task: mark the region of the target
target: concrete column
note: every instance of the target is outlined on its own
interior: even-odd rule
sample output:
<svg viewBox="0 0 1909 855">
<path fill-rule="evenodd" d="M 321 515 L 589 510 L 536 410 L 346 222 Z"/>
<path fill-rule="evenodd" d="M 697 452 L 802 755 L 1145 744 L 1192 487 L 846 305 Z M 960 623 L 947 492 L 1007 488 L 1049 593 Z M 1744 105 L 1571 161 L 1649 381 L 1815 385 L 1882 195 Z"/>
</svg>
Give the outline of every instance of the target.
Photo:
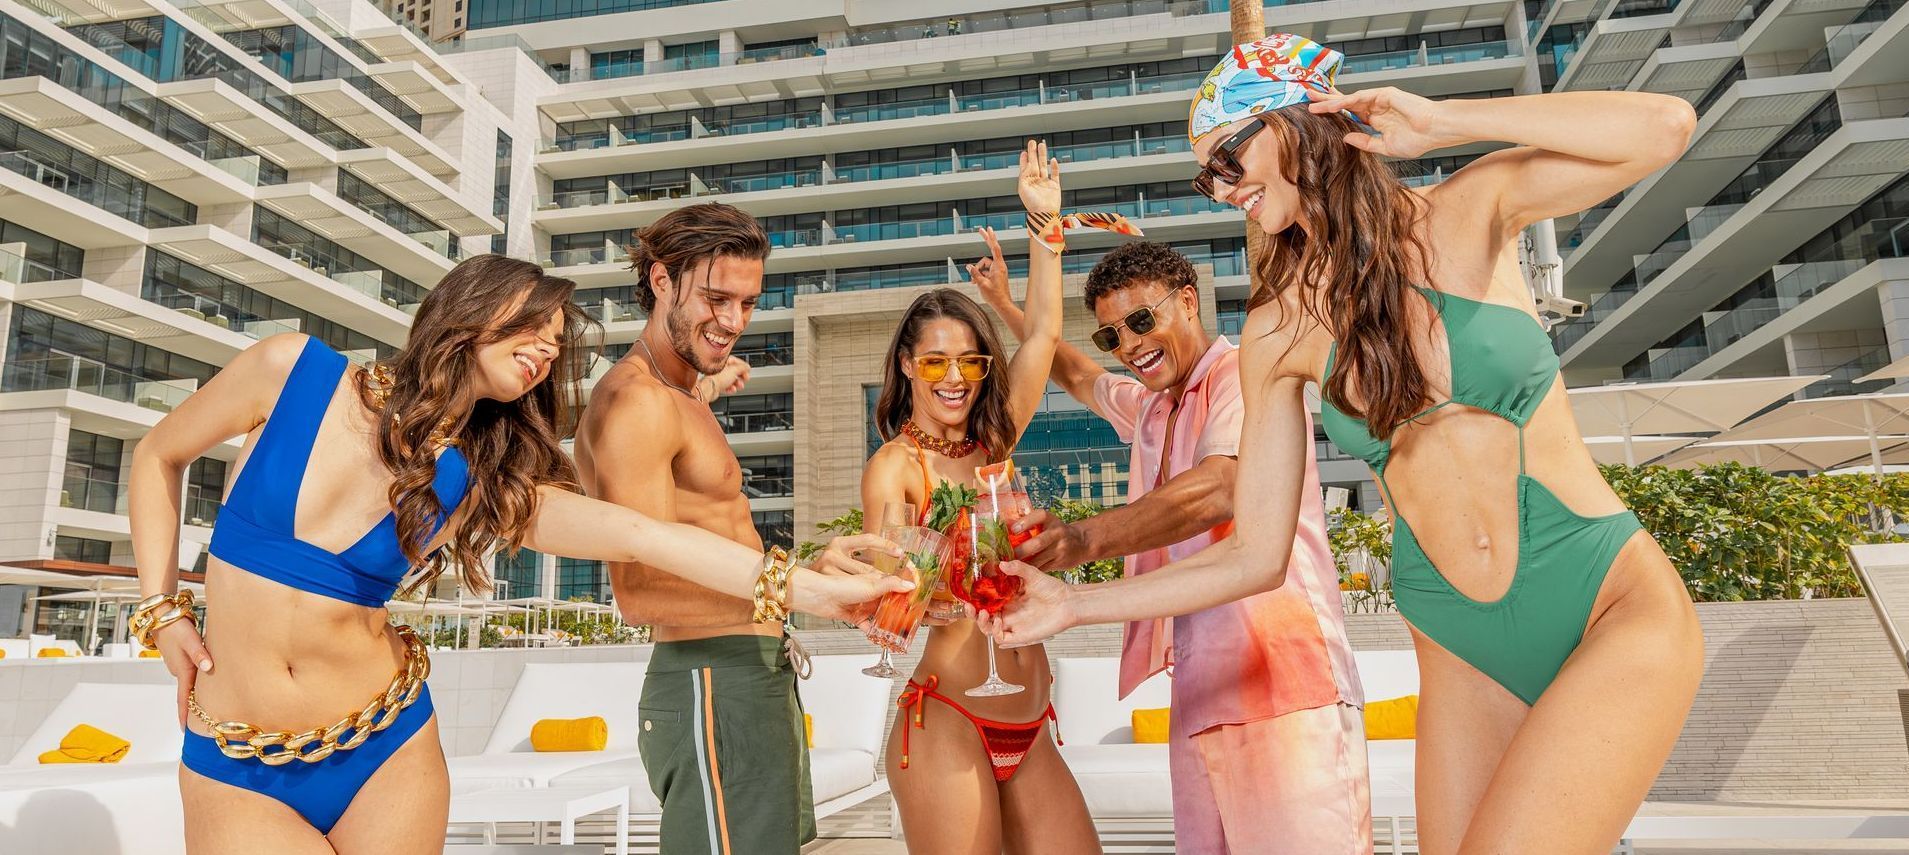
<svg viewBox="0 0 1909 855">
<path fill-rule="evenodd" d="M 138 295 L 142 292 L 144 272 L 148 249 L 142 246 L 104 248 L 87 252 L 82 270 L 78 271 L 82 278 L 96 282 L 123 293 Z M 208 209 L 202 208 L 202 213 Z"/>
<path fill-rule="evenodd" d="M 591 61 L 589 52 L 586 47 L 579 46 L 571 48 L 569 56 L 570 79 L 573 81 L 588 80 L 590 71 Z"/>
<path fill-rule="evenodd" d="M 720 55 L 731 57 L 743 50 L 743 43 L 738 33 L 726 30 L 719 33 L 719 45 L 718 50 Z M 733 58 L 722 63 L 724 64 L 733 64 Z"/>
<path fill-rule="evenodd" d="M 1888 343 L 1883 328 L 1808 333 L 1795 333 L 1784 337 L 1785 354 L 1792 374 L 1820 374 L 1829 373 L 1870 351 Z"/>
<path fill-rule="evenodd" d="M 1909 355 L 1909 278 L 1883 281 L 1876 290 L 1880 308 L 1883 329 L 1892 361 Z"/>
<path fill-rule="evenodd" d="M 665 56 L 664 46 L 659 39 L 649 39 L 644 42 L 644 63 L 650 63 L 661 62 Z"/>
<path fill-rule="evenodd" d="M 0 470 L 10 474 L 0 481 L 0 561 L 38 560 L 52 557 L 56 526 L 50 521 L 50 509 L 60 507 L 60 493 L 71 417 L 58 409 L 0 412 Z"/>
<path fill-rule="evenodd" d="M 557 556 L 548 554 L 541 554 L 537 595 L 555 598 L 557 587 Z"/>
</svg>

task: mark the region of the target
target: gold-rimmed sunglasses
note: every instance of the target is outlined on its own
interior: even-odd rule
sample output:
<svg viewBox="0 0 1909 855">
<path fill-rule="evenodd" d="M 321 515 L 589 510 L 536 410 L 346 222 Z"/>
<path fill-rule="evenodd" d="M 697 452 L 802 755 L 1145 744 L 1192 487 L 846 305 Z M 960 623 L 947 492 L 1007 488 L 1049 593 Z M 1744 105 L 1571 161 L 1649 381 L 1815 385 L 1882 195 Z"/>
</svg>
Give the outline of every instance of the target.
<svg viewBox="0 0 1909 855">
<path fill-rule="evenodd" d="M 957 369 L 961 378 L 969 382 L 979 382 L 989 374 L 993 358 L 989 355 L 965 355 L 956 357 L 925 355 L 913 358 L 918 379 L 931 383 L 940 382 L 946 378 L 952 368 Z"/>
<path fill-rule="evenodd" d="M 1120 347 L 1120 338 L 1119 329 L 1123 326 L 1137 336 L 1144 336 L 1155 330 L 1158 325 L 1158 308 L 1176 296 L 1181 288 L 1174 288 L 1162 299 L 1149 307 L 1142 307 L 1131 312 L 1119 321 L 1098 327 L 1089 338 L 1101 352 L 1112 352 Z"/>
<path fill-rule="evenodd" d="M 1194 189 L 1202 195 L 1210 199 L 1214 199 L 1214 183 L 1216 179 L 1235 185 L 1244 178 L 1244 166 L 1238 161 L 1237 153 L 1251 138 L 1266 127 L 1265 121 L 1255 120 L 1215 147 L 1208 155 L 1207 163 L 1192 182 Z"/>
</svg>

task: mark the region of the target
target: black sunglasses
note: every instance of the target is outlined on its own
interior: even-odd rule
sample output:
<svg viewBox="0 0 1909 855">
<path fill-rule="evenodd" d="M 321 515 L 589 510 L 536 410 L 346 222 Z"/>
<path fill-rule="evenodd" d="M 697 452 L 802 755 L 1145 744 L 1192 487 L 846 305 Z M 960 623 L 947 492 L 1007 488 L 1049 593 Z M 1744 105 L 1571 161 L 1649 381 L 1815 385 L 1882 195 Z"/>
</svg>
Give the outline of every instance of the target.
<svg viewBox="0 0 1909 855">
<path fill-rule="evenodd" d="M 1181 289 L 1175 288 L 1165 297 L 1151 306 L 1136 309 L 1117 322 L 1099 327 L 1092 334 L 1090 339 L 1101 352 L 1112 352 L 1120 346 L 1119 328 L 1124 326 L 1137 336 L 1144 336 L 1156 329 L 1158 322 L 1157 309 L 1177 295 Z"/>
<path fill-rule="evenodd" d="M 1235 153 L 1254 136 L 1266 127 L 1266 122 L 1255 120 L 1214 148 L 1209 154 L 1207 163 L 1192 182 L 1194 189 L 1202 195 L 1210 199 L 1214 198 L 1213 186 L 1216 178 L 1236 185 L 1244 176 L 1244 170 Z"/>
</svg>

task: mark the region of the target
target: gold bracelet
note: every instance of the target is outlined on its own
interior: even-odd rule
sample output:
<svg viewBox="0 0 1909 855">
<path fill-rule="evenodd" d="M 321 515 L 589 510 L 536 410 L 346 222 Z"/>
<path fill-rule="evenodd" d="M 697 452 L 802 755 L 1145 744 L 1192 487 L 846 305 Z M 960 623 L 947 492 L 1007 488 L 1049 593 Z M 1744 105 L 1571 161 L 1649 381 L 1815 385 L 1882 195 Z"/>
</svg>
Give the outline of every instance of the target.
<svg viewBox="0 0 1909 855">
<path fill-rule="evenodd" d="M 780 547 L 773 547 L 764 554 L 763 567 L 754 589 L 754 612 L 752 618 L 754 623 L 782 622 L 788 617 L 788 578 L 791 568 L 790 555 Z"/>
<path fill-rule="evenodd" d="M 191 623 L 196 631 L 198 627 L 197 617 L 193 610 L 195 599 L 190 589 L 171 594 L 158 594 L 150 596 L 140 601 L 129 623 L 129 634 L 146 649 L 157 649 L 151 637 L 158 631 L 181 620 Z M 164 614 L 159 613 L 166 609 L 171 609 Z"/>
</svg>

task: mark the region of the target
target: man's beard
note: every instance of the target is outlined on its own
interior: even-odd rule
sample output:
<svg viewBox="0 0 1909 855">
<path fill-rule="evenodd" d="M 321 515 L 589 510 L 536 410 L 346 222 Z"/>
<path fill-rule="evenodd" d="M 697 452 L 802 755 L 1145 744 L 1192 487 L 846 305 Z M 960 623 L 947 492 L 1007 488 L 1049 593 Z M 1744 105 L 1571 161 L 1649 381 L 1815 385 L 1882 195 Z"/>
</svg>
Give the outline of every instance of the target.
<svg viewBox="0 0 1909 855">
<path fill-rule="evenodd" d="M 723 360 L 719 358 L 715 365 L 706 365 L 699 362 L 701 356 L 695 346 L 696 338 L 699 334 L 686 316 L 688 312 L 679 308 L 673 308 L 664 319 L 671 347 L 679 358 L 702 374 L 711 375 L 720 372 L 724 367 Z"/>
</svg>

